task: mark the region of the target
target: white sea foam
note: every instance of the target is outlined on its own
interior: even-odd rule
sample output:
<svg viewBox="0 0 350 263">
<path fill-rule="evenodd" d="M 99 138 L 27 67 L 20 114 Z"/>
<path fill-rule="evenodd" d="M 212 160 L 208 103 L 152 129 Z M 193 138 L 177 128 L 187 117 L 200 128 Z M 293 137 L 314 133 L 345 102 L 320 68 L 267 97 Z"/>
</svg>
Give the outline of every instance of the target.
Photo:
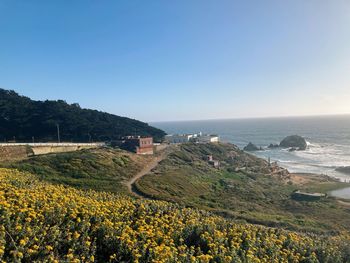
<svg viewBox="0 0 350 263">
<path fill-rule="evenodd" d="M 299 151 L 289 152 L 288 149 L 268 149 L 254 153 L 258 156 L 276 161 L 282 166 L 293 172 L 306 172 L 327 174 L 345 180 L 349 180 L 350 176 L 342 174 L 336 171 L 335 168 L 341 166 L 350 166 L 350 116 L 331 116 L 329 117 L 287 118 L 263 119 L 235 120 L 226 120 L 186 122 L 160 123 L 156 125 L 170 133 L 187 133 L 199 131 L 221 135 L 221 139 L 235 144 L 242 148 L 250 141 L 259 146 L 267 147 L 270 143 L 277 144 L 286 136 L 294 134 L 298 134 L 306 138 L 308 147 L 305 151 Z"/>
</svg>

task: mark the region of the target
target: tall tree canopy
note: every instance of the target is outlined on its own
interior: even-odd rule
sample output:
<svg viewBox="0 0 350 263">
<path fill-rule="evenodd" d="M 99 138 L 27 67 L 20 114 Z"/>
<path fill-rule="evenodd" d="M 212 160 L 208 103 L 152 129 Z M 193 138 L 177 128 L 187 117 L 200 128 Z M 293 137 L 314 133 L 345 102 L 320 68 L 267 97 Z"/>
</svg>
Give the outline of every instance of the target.
<svg viewBox="0 0 350 263">
<path fill-rule="evenodd" d="M 38 141 L 57 141 L 57 125 L 59 125 L 60 131 L 60 136 L 62 141 L 84 142 L 95 141 L 106 141 L 116 139 L 128 135 L 132 135 L 153 136 L 156 141 L 161 140 L 165 132 L 140 121 L 95 110 L 85 109 L 80 108 L 79 104 L 69 104 L 62 100 L 52 101 L 34 101 L 27 97 L 18 95 L 15 91 L 0 89 L 0 140 L 3 141 L 16 139 L 16 141 L 31 141 L 33 137 Z"/>
</svg>

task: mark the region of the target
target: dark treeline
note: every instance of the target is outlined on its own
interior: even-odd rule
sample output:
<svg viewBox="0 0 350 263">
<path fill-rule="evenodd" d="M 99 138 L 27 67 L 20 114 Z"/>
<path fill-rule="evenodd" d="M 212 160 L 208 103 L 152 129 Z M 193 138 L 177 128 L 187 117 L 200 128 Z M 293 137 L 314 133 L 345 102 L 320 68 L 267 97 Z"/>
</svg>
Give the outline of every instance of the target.
<svg viewBox="0 0 350 263">
<path fill-rule="evenodd" d="M 102 112 L 95 110 L 84 109 L 80 108 L 79 104 L 69 104 L 62 100 L 52 101 L 34 101 L 27 97 L 21 96 L 12 91 L 0 89 L 0 142 L 15 140 L 19 142 L 36 140 L 36 142 L 57 141 L 57 126 L 59 126 L 61 141 L 85 142 L 96 141 L 107 141 L 120 138 L 121 136 L 132 135 L 153 136 L 156 141 L 160 141 L 165 134 L 162 130 L 150 126 L 146 123 L 132 119 Z"/>
</svg>

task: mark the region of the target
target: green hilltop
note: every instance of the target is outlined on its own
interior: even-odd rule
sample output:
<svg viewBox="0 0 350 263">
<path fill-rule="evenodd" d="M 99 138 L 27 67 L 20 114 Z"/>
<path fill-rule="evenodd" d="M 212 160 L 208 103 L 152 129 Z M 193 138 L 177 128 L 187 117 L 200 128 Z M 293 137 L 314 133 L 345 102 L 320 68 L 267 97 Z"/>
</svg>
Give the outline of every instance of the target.
<svg viewBox="0 0 350 263">
<path fill-rule="evenodd" d="M 14 91 L 0 89 L 0 141 L 10 140 L 23 141 L 32 141 L 33 137 L 37 141 L 57 141 L 57 124 L 59 124 L 61 140 L 64 141 L 85 142 L 94 141 L 107 141 L 120 138 L 121 136 L 132 135 L 152 136 L 157 141 L 161 140 L 165 134 L 165 132 L 140 121 L 95 110 L 83 109 L 77 103 L 69 104 L 62 100 L 57 100 L 35 101 L 25 96 L 21 96 Z"/>
</svg>

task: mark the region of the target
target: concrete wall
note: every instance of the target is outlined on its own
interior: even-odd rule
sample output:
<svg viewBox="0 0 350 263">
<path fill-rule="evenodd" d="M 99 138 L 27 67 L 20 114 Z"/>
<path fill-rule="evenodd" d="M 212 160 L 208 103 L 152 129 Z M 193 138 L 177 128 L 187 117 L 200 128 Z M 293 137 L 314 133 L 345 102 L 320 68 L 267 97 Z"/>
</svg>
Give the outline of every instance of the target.
<svg viewBox="0 0 350 263">
<path fill-rule="evenodd" d="M 27 143 L 29 144 L 21 143 L 0 143 L 0 160 L 9 160 L 24 159 L 30 156 L 37 155 L 47 154 L 51 153 L 55 153 L 70 152 L 85 149 L 97 148 L 101 147 L 105 145 L 104 143 Z"/>
<path fill-rule="evenodd" d="M 164 144 L 156 144 L 152 145 L 154 146 L 154 151 L 156 152 L 164 150 L 170 145 L 166 144 L 162 143 Z"/>
<path fill-rule="evenodd" d="M 31 148 L 27 146 L 8 146 L 6 147 L 0 147 L 0 161 L 15 160 L 19 160 L 24 159 L 31 155 L 33 155 L 33 152 Z"/>
<path fill-rule="evenodd" d="M 39 155 L 51 153 L 56 153 L 69 152 L 76 151 L 84 149 L 98 148 L 100 146 L 85 145 L 87 146 L 32 146 L 31 148 L 34 154 L 35 155 Z"/>
<path fill-rule="evenodd" d="M 0 143 L 0 147 L 3 146 L 34 146 L 32 147 L 39 146 L 91 146 L 98 147 L 103 146 L 106 144 L 104 143 L 70 143 L 62 142 L 60 143 Z"/>
</svg>

